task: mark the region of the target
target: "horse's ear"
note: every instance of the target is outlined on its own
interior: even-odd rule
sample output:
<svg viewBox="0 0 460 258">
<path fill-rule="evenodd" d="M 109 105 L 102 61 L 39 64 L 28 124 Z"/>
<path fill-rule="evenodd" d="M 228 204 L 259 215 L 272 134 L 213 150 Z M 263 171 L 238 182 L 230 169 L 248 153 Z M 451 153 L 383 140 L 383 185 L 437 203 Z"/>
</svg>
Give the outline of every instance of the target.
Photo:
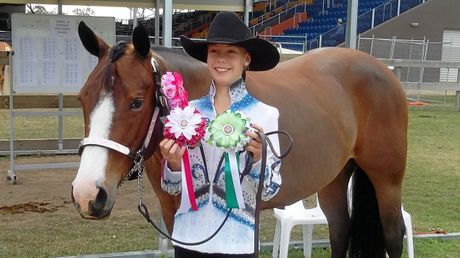
<svg viewBox="0 0 460 258">
<path fill-rule="evenodd" d="M 134 47 L 136 51 L 141 57 L 145 58 L 148 54 L 150 51 L 150 42 L 147 31 L 146 31 L 145 27 L 141 24 L 139 24 L 134 30 L 132 36 L 132 40 Z"/>
<path fill-rule="evenodd" d="M 102 53 L 102 48 L 103 46 L 108 47 L 108 46 L 103 40 L 96 36 L 94 32 L 82 21 L 81 20 L 78 27 L 78 31 L 80 39 L 86 50 L 95 56 L 100 57 Z"/>
</svg>

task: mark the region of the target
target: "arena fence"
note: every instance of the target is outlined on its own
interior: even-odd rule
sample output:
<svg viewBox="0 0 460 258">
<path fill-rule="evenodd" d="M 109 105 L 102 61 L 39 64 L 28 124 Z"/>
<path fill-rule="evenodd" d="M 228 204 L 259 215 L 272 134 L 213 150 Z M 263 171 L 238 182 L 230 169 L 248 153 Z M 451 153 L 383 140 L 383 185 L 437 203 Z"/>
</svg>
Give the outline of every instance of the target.
<svg viewBox="0 0 460 258">
<path fill-rule="evenodd" d="M 460 107 L 460 82 L 459 78 L 460 58 L 460 47 L 452 42 L 431 42 L 426 39 L 419 40 L 409 39 L 399 39 L 395 37 L 390 39 L 358 37 L 358 49 L 371 55 L 378 58 L 392 68 L 404 86 L 408 97 L 418 101 L 424 101 L 433 104 L 440 104 L 445 105 L 449 104 L 449 96 L 455 96 L 455 106 Z"/>
</svg>

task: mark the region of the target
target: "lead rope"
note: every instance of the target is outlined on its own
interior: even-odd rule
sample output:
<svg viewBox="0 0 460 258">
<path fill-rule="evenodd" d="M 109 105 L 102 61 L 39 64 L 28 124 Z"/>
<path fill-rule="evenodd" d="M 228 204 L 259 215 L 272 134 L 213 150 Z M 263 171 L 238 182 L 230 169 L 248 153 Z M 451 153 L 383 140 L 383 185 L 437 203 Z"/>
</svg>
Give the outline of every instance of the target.
<svg viewBox="0 0 460 258">
<path fill-rule="evenodd" d="M 287 156 L 290 152 L 292 148 L 293 140 L 291 136 L 285 131 L 280 130 L 278 131 L 274 131 L 266 133 L 265 134 L 261 132 L 255 132 L 261 137 L 262 151 L 261 168 L 259 178 L 259 182 L 257 191 L 256 196 L 255 219 L 255 223 L 254 224 L 255 228 L 254 235 L 254 257 L 258 258 L 259 254 L 259 236 L 260 228 L 259 224 L 260 216 L 260 209 L 261 199 L 265 177 L 266 162 L 267 152 L 267 142 L 273 154 L 273 155 L 279 159 L 282 159 Z M 282 134 L 288 137 L 289 143 L 286 149 L 285 153 L 281 154 L 276 153 L 274 149 L 273 144 L 267 136 L 275 134 Z"/>
<path fill-rule="evenodd" d="M 225 224 L 233 209 L 228 209 L 226 216 L 220 225 L 213 234 L 206 238 L 200 241 L 194 242 L 184 242 L 173 238 L 168 234 L 161 230 L 159 226 L 153 221 L 146 206 L 143 201 L 142 194 L 142 188 L 143 190 L 141 179 L 143 175 L 144 169 L 141 171 L 139 171 L 137 182 L 138 191 L 139 199 L 138 210 L 149 223 L 162 235 L 168 239 L 177 243 L 190 246 L 199 245 L 209 241 L 211 239 L 218 233 Z M 239 180 L 242 181 L 244 175 L 248 174 L 252 165 L 252 156 L 247 160 L 245 168 Z M 222 158 L 221 161 L 222 163 Z"/>
<path fill-rule="evenodd" d="M 281 159 L 288 155 L 292 148 L 293 140 L 291 136 L 286 132 L 282 130 L 265 133 L 257 132 L 261 138 L 262 148 L 261 170 L 259 178 L 259 182 L 256 197 L 254 244 L 254 257 L 258 258 L 259 240 L 259 226 L 260 208 L 261 198 L 265 176 L 265 172 L 267 152 L 267 143 L 272 151 L 273 155 L 279 159 Z M 173 238 L 161 230 L 152 219 L 149 213 L 148 209 L 143 201 L 142 190 L 143 189 L 142 182 L 142 177 L 145 169 L 143 155 L 138 161 L 135 161 L 134 167 L 141 168 L 138 172 L 137 184 L 139 200 L 138 206 L 138 210 L 149 223 L 162 235 L 168 239 L 177 243 L 190 246 L 203 244 L 213 238 L 221 230 L 231 213 L 232 209 L 228 209 L 227 215 L 221 224 L 212 235 L 198 242 L 184 242 Z M 279 155 L 275 151 L 273 145 L 269 138 L 265 137 L 273 134 L 283 134 L 288 137 L 289 143 L 284 154 Z M 249 174 L 252 167 L 252 155 L 249 153 L 245 168 L 241 174 L 240 181 L 242 181 L 245 175 Z"/>
</svg>

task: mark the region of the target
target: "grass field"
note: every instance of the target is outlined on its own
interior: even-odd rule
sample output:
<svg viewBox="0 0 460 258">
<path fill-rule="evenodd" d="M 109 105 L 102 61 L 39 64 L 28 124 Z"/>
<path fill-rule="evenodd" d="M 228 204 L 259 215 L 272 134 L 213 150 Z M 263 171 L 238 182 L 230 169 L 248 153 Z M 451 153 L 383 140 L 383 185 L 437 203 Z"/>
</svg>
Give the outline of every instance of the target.
<svg viewBox="0 0 460 258">
<path fill-rule="evenodd" d="M 403 192 L 403 203 L 405 210 L 411 214 L 415 233 L 431 233 L 434 227 L 450 232 L 460 232 L 460 112 L 452 107 L 410 107 L 408 160 Z M 62 205 L 62 209 L 50 214 L 7 214 L 0 212 L 0 257 L 50 257 L 153 249 L 157 248 L 156 234 L 135 210 L 128 211 L 115 208 L 111 218 L 106 221 L 87 221 L 80 219 L 65 198 Z M 443 257 L 450 258 L 459 257 L 460 249 L 460 240 L 415 239 L 415 257 Z M 56 137 L 50 131 L 56 132 L 56 119 L 46 118 L 42 120 L 26 118 L 16 120 L 18 131 L 17 138 L 41 138 Z M 273 240 L 274 222 L 271 211 L 264 211 L 261 227 L 261 242 L 269 242 Z M 65 137 L 81 137 L 82 130 L 81 121 L 77 118 L 70 118 L 66 123 Z M 0 139 L 8 139 L 8 121 L 6 112 L 0 111 Z M 315 229 L 314 238 L 327 239 L 327 229 L 320 226 Z M 330 257 L 330 250 L 315 248 L 312 257 Z M 291 250 L 288 256 L 294 258 L 303 257 L 301 250 Z M 300 240 L 300 231 L 297 227 L 291 236 L 291 240 Z M 119 195 L 128 194 L 134 190 L 128 185 Z M 261 257 L 272 257 L 268 252 L 263 252 Z M 10 186 L 1 182 L 0 187 L 5 189 Z M 135 200 L 123 200 L 128 204 Z M 63 212 L 64 207 L 70 212 Z M 405 250 L 402 257 L 406 257 Z M 49 193 L 53 194 L 52 188 Z"/>
</svg>

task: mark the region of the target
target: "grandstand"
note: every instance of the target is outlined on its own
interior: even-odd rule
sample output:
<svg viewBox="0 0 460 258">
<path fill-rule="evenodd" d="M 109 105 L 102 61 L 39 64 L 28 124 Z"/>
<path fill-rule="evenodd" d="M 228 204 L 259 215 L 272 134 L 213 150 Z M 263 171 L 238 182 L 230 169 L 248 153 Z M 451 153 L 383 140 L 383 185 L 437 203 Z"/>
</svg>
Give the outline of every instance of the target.
<svg viewBox="0 0 460 258">
<path fill-rule="evenodd" d="M 304 52 L 313 48 L 337 46 L 345 42 L 345 36 L 347 16 L 347 0 L 281 0 L 277 1 L 259 1 L 254 3 L 253 11 L 250 15 L 249 26 L 254 35 L 259 35 L 273 42 L 278 43 L 284 48 Z M 357 33 L 361 34 L 425 2 L 425 0 L 359 0 Z M 192 11 L 184 13 L 178 12 L 174 14 L 173 23 L 173 37 L 184 35 L 195 38 L 206 38 L 209 25 L 216 12 L 206 11 Z M 148 28 L 149 33 L 154 34 L 154 19 L 140 21 Z M 132 29 L 126 29 L 128 35 Z"/>
<path fill-rule="evenodd" d="M 280 43 L 285 48 L 301 51 L 305 51 L 320 47 L 326 47 L 337 46 L 341 44 L 345 41 L 345 35 L 347 16 L 347 0 L 337 0 L 333 1 L 321 0 L 314 0 L 307 6 L 306 11 L 308 20 L 300 22 L 278 34 L 273 33 L 265 36 L 273 41 Z M 400 0 L 399 5 L 397 0 L 360 0 L 358 7 L 358 19 L 357 30 L 358 34 L 365 32 L 391 19 L 426 1 L 423 0 Z"/>
<path fill-rule="evenodd" d="M 345 42 L 345 36 L 347 17 L 347 0 L 272 0 L 270 1 L 255 1 L 252 12 L 248 23 L 253 34 L 258 35 L 280 45 L 284 48 L 304 52 L 313 48 L 337 46 Z M 429 2 L 426 0 L 359 0 L 357 34 L 363 34 L 421 4 Z M 173 15 L 172 37 L 176 38 L 182 35 L 194 38 L 206 38 L 209 25 L 216 12 L 212 11 L 176 11 Z M 118 39 L 122 39 L 131 34 L 134 21 L 130 20 L 127 25 L 117 21 L 116 32 Z M 155 35 L 155 18 L 145 19 L 139 18 L 138 22 L 145 26 L 150 35 Z M 0 32 L 0 39 L 10 41 L 10 33 L 6 25 L 6 31 Z M 7 20 L 3 19 L 1 24 L 8 24 Z M 162 27 L 162 17 L 160 17 L 160 31 Z M 177 41 L 173 41 L 173 45 L 178 45 Z M 460 4 L 455 2 L 454 6 Z"/>
</svg>

